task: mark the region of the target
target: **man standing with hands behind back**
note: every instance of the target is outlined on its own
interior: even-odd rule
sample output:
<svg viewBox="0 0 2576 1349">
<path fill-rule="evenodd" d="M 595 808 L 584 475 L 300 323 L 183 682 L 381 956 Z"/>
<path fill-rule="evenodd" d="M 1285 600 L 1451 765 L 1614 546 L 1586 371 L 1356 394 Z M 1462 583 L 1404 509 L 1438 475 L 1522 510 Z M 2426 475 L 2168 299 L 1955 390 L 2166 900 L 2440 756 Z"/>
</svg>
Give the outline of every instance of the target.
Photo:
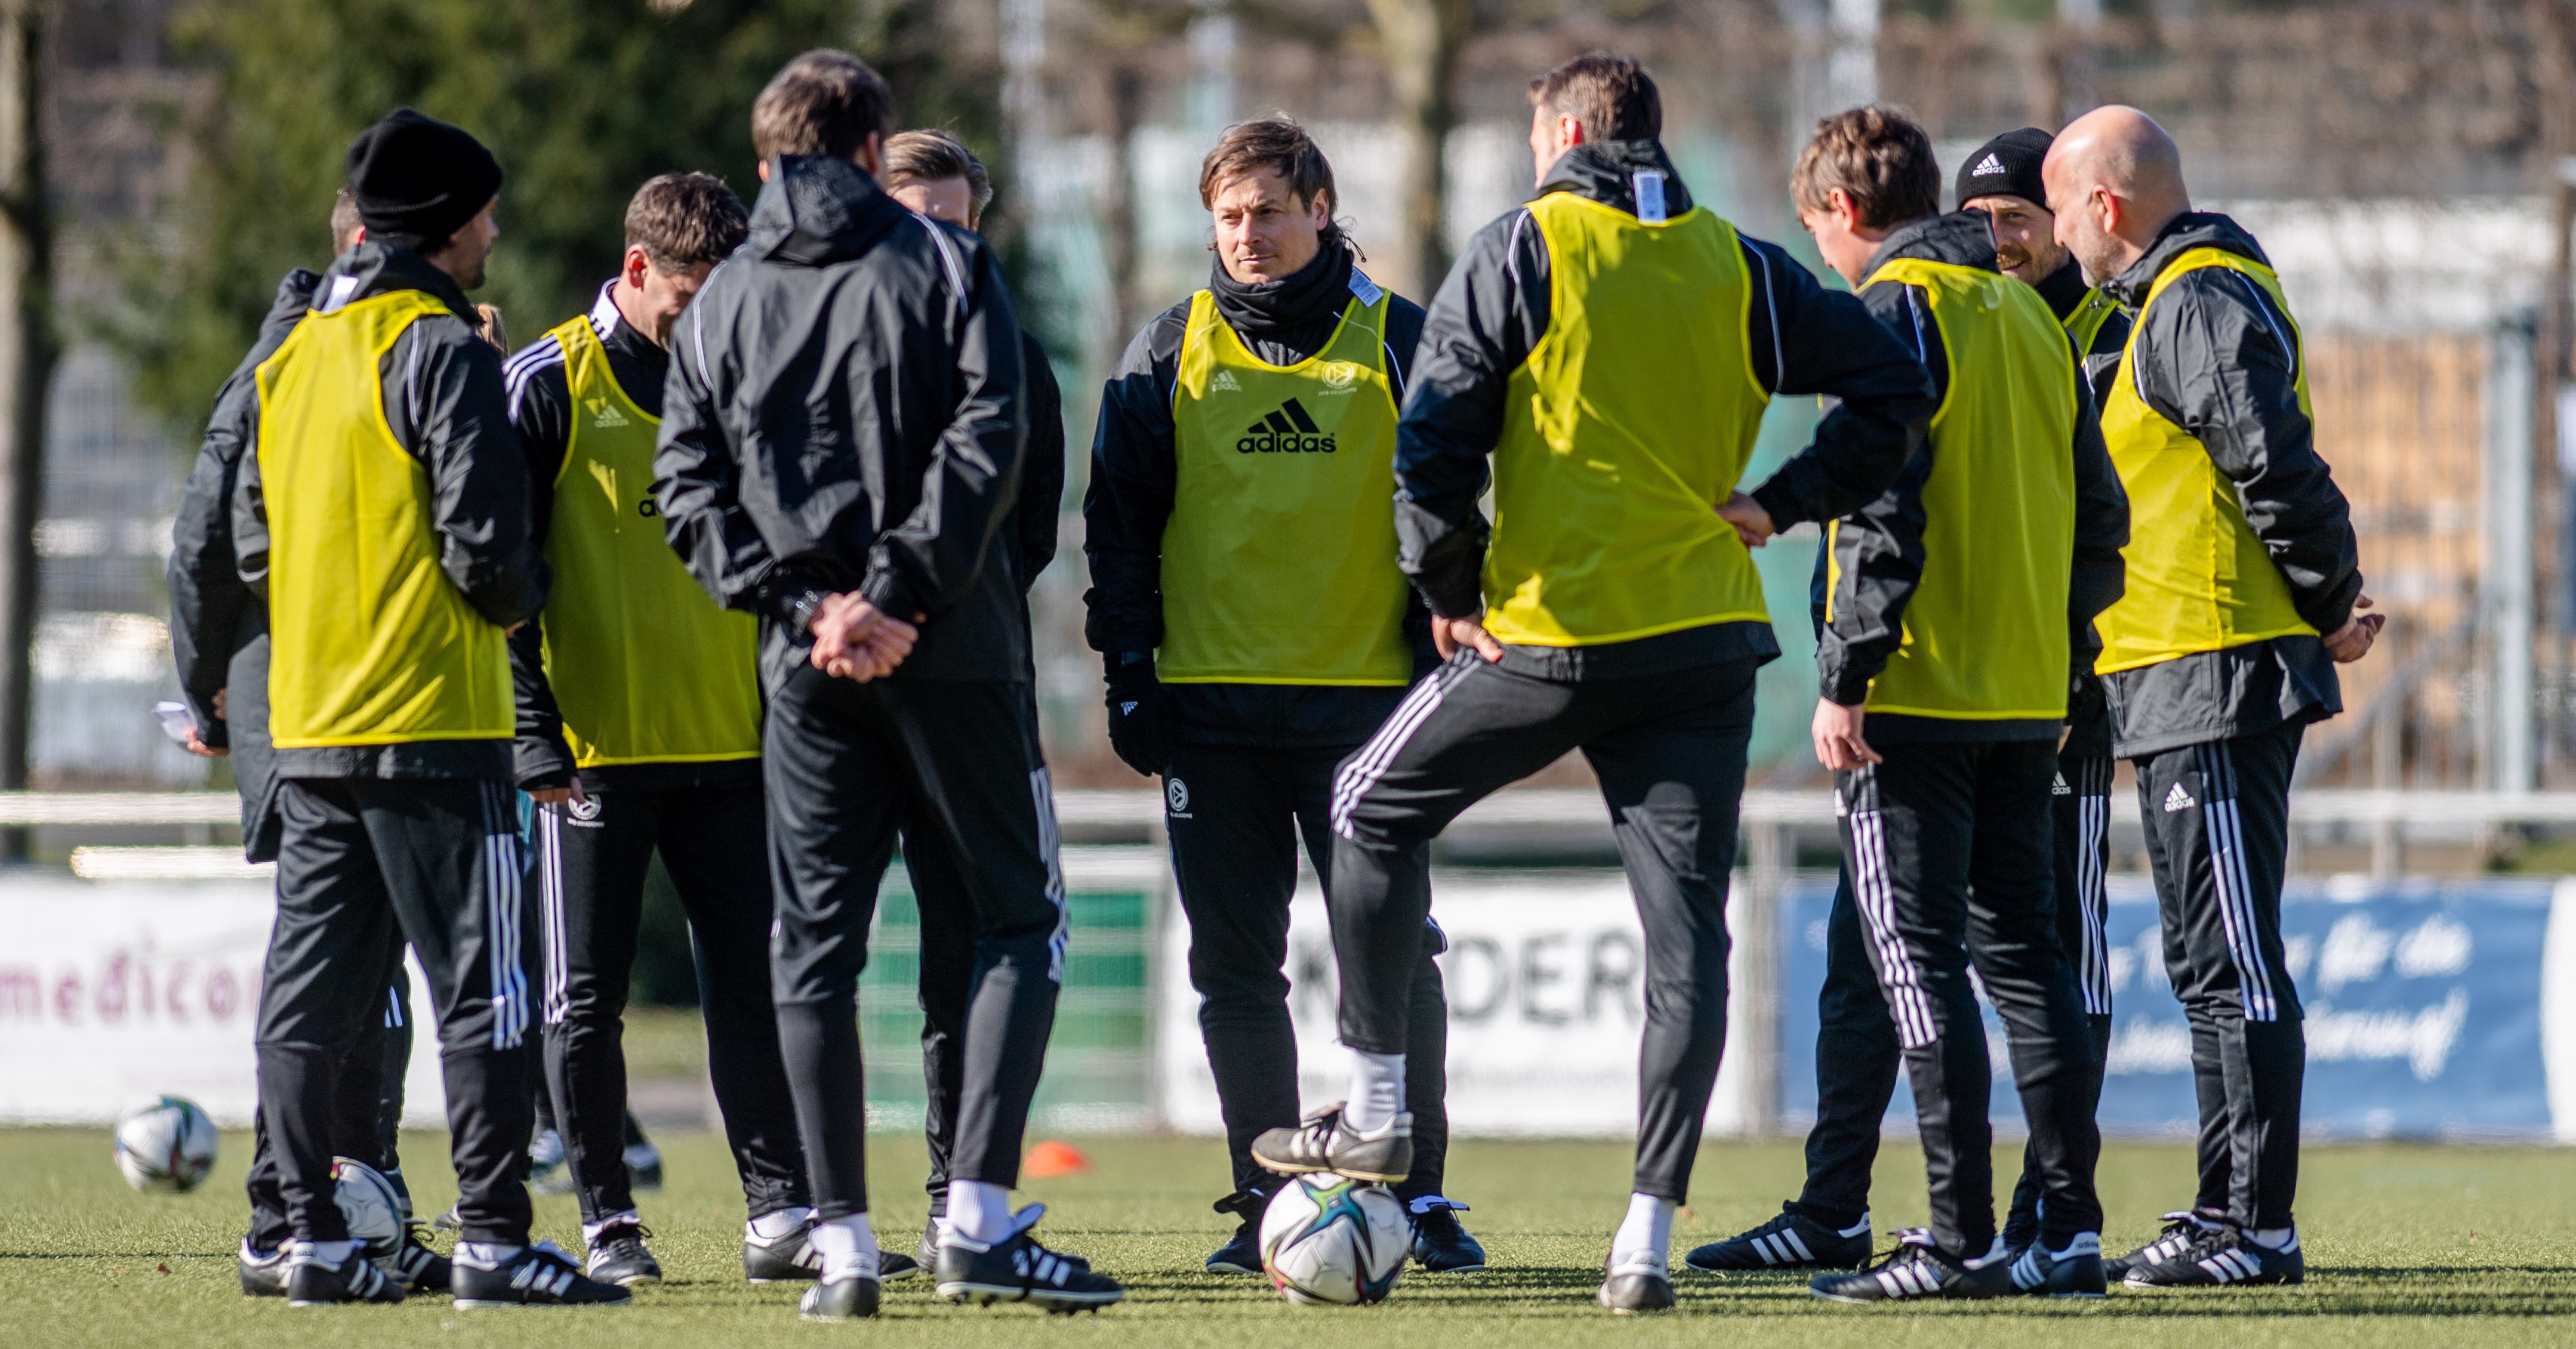
<svg viewBox="0 0 2576 1349">
<path fill-rule="evenodd" d="M 2056 237 L 2103 288 L 2137 317 L 2101 405 L 2102 435 L 2133 506 L 2125 595 L 2097 620 L 2116 754 L 2133 761 L 2159 899 L 2168 975 L 2189 1019 L 2201 1117 L 2198 1194 L 2157 1240 L 2111 1264 L 2132 1284 L 2196 1286 L 2304 1281 L 2293 1211 L 2304 1056 L 2300 1006 L 2284 957 L 2278 918 L 2288 842 L 2287 793 L 2305 726 L 2342 710 L 2335 666 L 2367 655 L 2383 619 L 2367 611 L 2348 504 L 2315 446 L 2300 334 L 2260 246 L 2227 216 L 2192 211 L 2176 145 L 2146 113 L 2113 105 L 2091 111 L 2061 131 L 2042 168 Z"/>
</svg>

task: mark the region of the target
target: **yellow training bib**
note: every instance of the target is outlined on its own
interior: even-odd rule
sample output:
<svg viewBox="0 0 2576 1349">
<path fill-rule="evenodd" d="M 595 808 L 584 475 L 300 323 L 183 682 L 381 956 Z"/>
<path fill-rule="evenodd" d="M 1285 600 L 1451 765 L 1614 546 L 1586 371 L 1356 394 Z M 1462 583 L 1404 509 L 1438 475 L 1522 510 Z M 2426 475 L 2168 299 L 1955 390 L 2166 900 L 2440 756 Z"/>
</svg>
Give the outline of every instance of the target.
<svg viewBox="0 0 2576 1349">
<path fill-rule="evenodd" d="M 1389 296 L 1354 271 L 1354 295 L 1327 347 L 1297 366 L 1277 367 L 1258 360 L 1217 312 L 1211 291 L 1194 295 L 1179 358 L 1174 399 L 1176 499 L 1161 542 L 1164 633 L 1156 668 L 1163 682 L 1402 686 L 1412 679 L 1412 654 L 1402 632 L 1408 585 L 1398 568 L 1393 513 L 1396 415 L 1384 336 Z"/>
<path fill-rule="evenodd" d="M 556 481 L 546 549 L 555 587 L 541 618 L 546 675 L 560 709 L 566 738 L 579 766 L 748 759 L 759 756 L 761 703 L 757 682 L 757 623 L 751 615 L 722 609 L 690 575 L 669 544 L 651 492 L 659 420 L 643 412 L 619 387 L 589 318 L 580 316 L 551 332 L 562 345 L 572 408 L 572 432 Z"/>
<path fill-rule="evenodd" d="M 2289 313 L 2272 270 L 2222 249 L 2204 247 L 2182 253 L 2152 284 L 2101 412 L 2101 427 L 2111 459 L 2129 497 L 2132 523 L 2124 596 L 2096 620 L 2104 648 L 2095 668 L 2105 674 L 2315 629 L 2298 615 L 2286 581 L 2245 519 L 2234 482 L 2220 472 L 2202 442 L 2152 408 L 2138 393 L 2135 382 L 2136 343 L 2154 303 L 2177 279 L 2200 268 L 2227 268 L 2259 286 L 2285 319 Z M 2282 338 L 2289 349 L 2301 411 L 2309 409 L 2307 373 L 2294 321 Z"/>
<path fill-rule="evenodd" d="M 1949 388 L 1929 427 L 1931 467 L 1922 492 L 1924 562 L 1920 580 L 1903 613 L 1901 645 L 1872 684 L 1865 705 L 1871 711 L 1960 720 L 2055 720 L 2065 716 L 2070 654 L 2067 616 L 2074 532 L 2075 490 L 2071 444 L 2077 412 L 2074 360 L 2066 332 L 2034 289 L 1989 270 L 1918 259 L 1895 259 L 1863 284 L 1911 284 L 1925 291 L 1949 363 Z"/>
<path fill-rule="evenodd" d="M 1505 428 L 1495 454 L 1496 519 L 1483 574 L 1488 629 L 1503 642 L 1558 647 L 1613 643 L 1725 621 L 1769 621 L 1758 575 L 1739 536 L 1713 513 L 1740 480 L 1769 398 L 1752 373 L 1746 331 L 1752 288 L 1735 229 L 1703 208 L 1655 224 L 1565 191 L 1529 205 L 1551 257 L 1551 323 L 1509 383 Z"/>
<path fill-rule="evenodd" d="M 504 635 L 476 613 L 440 567 L 440 543 L 432 523 L 433 490 L 423 466 L 395 440 L 383 410 L 379 361 L 411 323 L 450 311 L 424 292 L 404 290 L 363 298 L 334 311 L 311 311 L 256 373 L 260 407 L 258 458 L 269 528 L 270 712 L 273 741 L 280 750 L 459 739 L 509 739 L 515 732 L 514 698 Z"/>
</svg>

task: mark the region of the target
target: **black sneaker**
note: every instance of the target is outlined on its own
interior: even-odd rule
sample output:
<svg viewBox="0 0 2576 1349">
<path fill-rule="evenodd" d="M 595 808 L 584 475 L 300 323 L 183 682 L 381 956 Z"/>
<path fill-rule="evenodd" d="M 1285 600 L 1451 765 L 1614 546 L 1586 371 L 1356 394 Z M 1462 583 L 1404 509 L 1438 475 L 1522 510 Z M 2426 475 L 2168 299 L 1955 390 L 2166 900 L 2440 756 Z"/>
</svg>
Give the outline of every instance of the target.
<svg viewBox="0 0 2576 1349">
<path fill-rule="evenodd" d="M 1264 1274 L 1264 1265 L 1259 1246 L 1260 1225 L 1271 1195 L 1260 1190 L 1247 1188 L 1235 1192 L 1212 1204 L 1213 1212 L 1238 1217 L 1238 1226 L 1230 1239 L 1205 1261 L 1207 1272 L 1255 1275 Z"/>
<path fill-rule="evenodd" d="M 263 1253 L 255 1251 L 246 1241 L 237 1254 L 238 1272 L 241 1290 L 245 1296 L 259 1298 L 282 1298 L 288 1296 L 289 1255 L 282 1250 Z"/>
<path fill-rule="evenodd" d="M 1938 1248 L 1928 1229 L 1908 1229 L 1896 1233 L 1897 1243 L 1876 1265 L 1858 1272 L 1820 1275 L 1809 1283 L 1812 1295 L 1826 1300 L 1848 1303 L 1913 1300 L 1971 1300 L 1993 1298 L 2011 1289 L 2008 1273 L 1999 1263 L 1972 1268 L 1962 1259 Z"/>
<path fill-rule="evenodd" d="M 2304 1282 L 2304 1259 L 2294 1232 L 2286 1247 L 2276 1250 L 2256 1243 L 2231 1223 L 2204 1230 L 2183 1252 L 2151 1265 L 2132 1267 L 2123 1280 L 2131 1287 L 2202 1287 L 2243 1285 L 2292 1285 Z"/>
<path fill-rule="evenodd" d="M 635 1191 L 660 1191 L 663 1187 L 663 1157 L 657 1145 L 647 1141 L 626 1147 L 623 1151 L 623 1158 L 628 1170 L 630 1188 Z"/>
<path fill-rule="evenodd" d="M 448 1292 L 451 1280 L 451 1262 L 426 1244 L 424 1225 L 408 1221 L 402 1243 L 394 1255 L 382 1263 L 386 1269 L 408 1292 Z"/>
<path fill-rule="evenodd" d="M 584 1273 L 591 1279 L 625 1288 L 660 1284 L 663 1276 L 661 1268 L 644 1243 L 653 1234 L 639 1223 L 618 1223 L 603 1230 L 598 1237 L 589 1241 Z"/>
<path fill-rule="evenodd" d="M 1636 1261 L 1626 1265 L 1605 1265 L 1605 1278 L 1596 1293 L 1596 1303 L 1616 1315 L 1638 1315 L 1672 1310 L 1677 1301 L 1666 1267 L 1650 1261 Z"/>
<path fill-rule="evenodd" d="M 1410 1255 L 1427 1273 L 1483 1273 L 1487 1268 L 1485 1251 L 1454 1215 L 1469 1210 L 1468 1206 L 1435 1194 L 1418 1197 L 1408 1204 L 1413 1234 Z"/>
<path fill-rule="evenodd" d="M 1872 1252 L 1870 1217 L 1865 1210 L 1856 1226 L 1839 1230 L 1805 1216 L 1792 1205 L 1784 1205 L 1782 1213 L 1764 1224 L 1736 1236 L 1692 1249 L 1685 1258 L 1686 1267 L 1703 1272 L 1806 1269 L 1855 1270 L 1867 1264 Z"/>
<path fill-rule="evenodd" d="M 1116 1282 L 1090 1271 L 1087 1263 L 1046 1250 L 1030 1232 L 1044 1207 L 1034 1204 L 1017 1216 L 1013 1235 L 985 1246 L 969 1242 L 951 1230 L 944 1233 L 935 1266 L 938 1296 L 954 1301 L 1028 1301 L 1055 1313 L 1093 1310 L 1123 1300 L 1123 1290 Z"/>
<path fill-rule="evenodd" d="M 747 1232 L 743 1249 L 743 1266 L 747 1281 L 758 1284 L 815 1280 L 820 1275 L 821 1257 L 811 1246 L 809 1238 L 815 1222 L 810 1218 L 775 1239 L 766 1239 Z"/>
<path fill-rule="evenodd" d="M 336 1266 L 290 1256 L 285 1291 L 290 1307 L 309 1307 L 354 1304 L 392 1305 L 404 1301 L 404 1291 L 361 1251 L 355 1251 Z"/>
<path fill-rule="evenodd" d="M 458 1309 L 530 1306 L 623 1305 L 631 1303 L 632 1295 L 626 1288 L 589 1279 L 571 1257 L 548 1241 L 523 1247 L 498 1268 L 484 1268 L 463 1257 L 453 1261 L 451 1287 Z"/>
<path fill-rule="evenodd" d="M 1298 1127 L 1271 1129 L 1258 1136 L 1250 1149 L 1255 1160 L 1269 1170 L 1286 1175 L 1331 1172 L 1356 1180 L 1395 1184 L 1407 1179 L 1412 1165 L 1411 1114 L 1399 1112 L 1389 1126 L 1374 1137 L 1360 1135 L 1343 1125 L 1343 1102 L 1334 1102 L 1305 1116 Z"/>
<path fill-rule="evenodd" d="M 2180 1254 L 2191 1246 L 2203 1233 L 2218 1226 L 2220 1222 L 2216 1215 L 2193 1210 L 2164 1213 L 2165 1226 L 2155 1239 L 2121 1256 L 2105 1261 L 2106 1277 L 2114 1281 L 2123 1280 L 2130 1271 L 2155 1265 Z"/>
<path fill-rule="evenodd" d="M 2059 1298 L 2099 1298 L 2107 1295 L 2107 1279 L 2099 1249 L 2098 1233 L 2079 1233 L 2065 1250 L 2051 1253 L 2043 1240 L 2034 1240 L 2010 1259 L 2007 1264 L 2014 1294 Z"/>
<path fill-rule="evenodd" d="M 880 1310 L 881 1280 L 862 1277 L 818 1282 L 802 1296 L 799 1306 L 800 1314 L 805 1320 L 834 1321 L 875 1317 Z"/>
</svg>

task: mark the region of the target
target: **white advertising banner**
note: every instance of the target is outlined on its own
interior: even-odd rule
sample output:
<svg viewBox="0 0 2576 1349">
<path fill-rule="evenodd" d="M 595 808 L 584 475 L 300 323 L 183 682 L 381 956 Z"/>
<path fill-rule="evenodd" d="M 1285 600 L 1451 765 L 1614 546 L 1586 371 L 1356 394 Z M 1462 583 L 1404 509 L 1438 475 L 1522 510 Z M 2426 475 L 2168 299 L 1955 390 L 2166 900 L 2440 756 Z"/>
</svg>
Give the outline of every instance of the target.
<svg viewBox="0 0 2576 1349">
<path fill-rule="evenodd" d="M 256 1103 L 254 1032 L 263 958 L 275 907 L 268 882 L 90 882 L 67 878 L 0 878 L 0 1033 L 0 1123 L 98 1123 L 160 1093 L 188 1097 L 226 1126 L 247 1125 Z M 443 1118 L 434 1033 L 423 1015 L 406 1084 L 406 1120 L 427 1123 Z M 414 1005 L 427 1013 L 427 995 L 416 969 L 410 971 Z"/>
<path fill-rule="evenodd" d="M 1445 871 L 1435 875 L 1433 913 L 1449 945 L 1439 959 L 1449 999 L 1448 1102 L 1452 1131 L 1460 1135 L 1633 1136 L 1636 1123 L 1639 1043 L 1644 1007 L 1644 939 L 1626 881 L 1616 872 L 1480 875 Z M 1154 978 L 1157 1110 L 1166 1128 L 1221 1135 L 1223 1126 L 1187 973 L 1188 925 L 1174 903 L 1164 912 Z M 1310 1108 L 1345 1094 L 1348 1069 L 1335 1035 L 1335 969 L 1321 892 L 1310 875 L 1302 881 L 1292 907 L 1288 969 L 1298 1049 L 1301 1100 Z M 1729 1044 L 1706 1124 L 1712 1133 L 1738 1132 L 1741 1119 L 1740 995 L 1730 1008 Z"/>
</svg>

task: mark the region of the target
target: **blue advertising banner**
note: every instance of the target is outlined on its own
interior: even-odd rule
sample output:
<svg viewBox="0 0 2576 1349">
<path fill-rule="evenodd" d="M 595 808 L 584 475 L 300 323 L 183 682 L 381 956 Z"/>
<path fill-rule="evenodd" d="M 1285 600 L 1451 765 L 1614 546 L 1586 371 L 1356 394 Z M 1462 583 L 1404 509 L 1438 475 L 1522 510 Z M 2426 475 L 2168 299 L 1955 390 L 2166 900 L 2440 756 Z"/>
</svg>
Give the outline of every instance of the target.
<svg viewBox="0 0 2576 1349">
<path fill-rule="evenodd" d="M 2567 994 L 2550 995 L 2551 919 L 2557 881 L 2337 878 L 2295 879 L 2285 891 L 2282 914 L 2286 962 L 2304 1008 L 2308 1065 L 2302 1131 L 2325 1137 L 2542 1138 L 2554 1133 L 2549 1051 L 2570 1052 L 2544 1032 L 2552 1017 L 2565 1021 Z M 2116 1013 L 2099 1118 L 2105 1133 L 2189 1135 L 2196 1127 L 2188 1025 L 2165 976 L 2155 895 L 2144 878 L 2114 878 L 2107 932 Z M 1794 1128 L 1812 1120 L 1816 1102 L 1817 998 L 1826 968 L 1825 936 L 1834 882 L 1809 876 L 1783 894 L 1782 1113 Z M 1986 1009 L 1996 1124 L 2017 1129 L 2021 1118 L 2000 1022 Z M 1911 1121 L 1912 1097 L 1901 1079 L 1889 1121 Z"/>
</svg>

